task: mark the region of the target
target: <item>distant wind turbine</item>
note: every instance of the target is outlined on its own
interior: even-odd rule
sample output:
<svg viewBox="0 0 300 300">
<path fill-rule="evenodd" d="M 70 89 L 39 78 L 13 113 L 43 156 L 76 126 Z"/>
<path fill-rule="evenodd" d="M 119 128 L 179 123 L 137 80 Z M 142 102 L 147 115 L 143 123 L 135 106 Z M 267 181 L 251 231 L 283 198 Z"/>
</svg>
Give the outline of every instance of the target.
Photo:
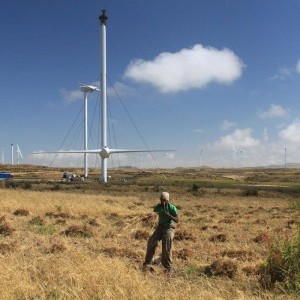
<svg viewBox="0 0 300 300">
<path fill-rule="evenodd" d="M 236 159 L 236 154 L 237 150 L 235 148 L 234 143 L 232 146 L 232 155 L 233 167 L 235 167 Z"/>
<path fill-rule="evenodd" d="M 11 144 L 11 164 L 14 165 L 14 144 Z"/>
<path fill-rule="evenodd" d="M 287 148 L 285 144 L 284 152 L 285 150 L 284 154 L 285 168 L 286 170 L 287 166 Z"/>
<path fill-rule="evenodd" d="M 241 157 L 241 167 L 243 167 L 243 163 L 245 154 L 245 150 L 241 149 L 240 151 Z"/>
<path fill-rule="evenodd" d="M 3 165 L 4 163 L 4 148 L 0 148 L 1 152 L 1 159 Z"/>
<path fill-rule="evenodd" d="M 200 168 L 202 165 L 202 161 L 203 157 L 202 156 L 203 152 L 203 148 L 201 148 L 200 151 L 200 156 L 199 154 L 200 158 L 199 156 L 200 160 Z"/>
<path fill-rule="evenodd" d="M 17 145 L 17 163 L 19 166 L 20 158 L 20 156 L 23 160 L 23 156 L 21 151 L 17 143 L 16 147 Z"/>
</svg>

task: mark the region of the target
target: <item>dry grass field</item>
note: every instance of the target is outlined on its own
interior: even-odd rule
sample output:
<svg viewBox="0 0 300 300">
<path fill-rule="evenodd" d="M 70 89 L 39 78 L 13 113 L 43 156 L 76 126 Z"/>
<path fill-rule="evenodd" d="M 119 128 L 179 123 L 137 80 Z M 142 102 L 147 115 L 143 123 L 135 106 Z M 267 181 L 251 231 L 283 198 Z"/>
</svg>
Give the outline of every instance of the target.
<svg viewBox="0 0 300 300">
<path fill-rule="evenodd" d="M 300 212 L 298 185 L 300 174 L 297 170 L 164 170 L 157 171 L 117 170 L 109 184 L 101 186 L 96 180 L 64 182 L 61 175 L 66 170 L 21 166 L 15 166 L 11 172 L 16 176 L 12 181 L 0 181 L 0 290 L 0 299 L 238 299 L 300 299 L 297 295 L 276 286 L 266 290 L 260 283 L 260 266 L 264 263 L 275 240 L 289 240 L 296 235 Z M 141 268 L 144 257 L 147 239 L 153 231 L 157 220 L 151 209 L 157 203 L 161 189 L 171 193 L 171 202 L 179 208 L 180 222 L 177 227 L 174 241 L 173 258 L 176 272 L 171 276 L 165 275 L 161 265 L 153 265 L 153 271 L 143 272 Z M 97 169 L 91 173 L 96 178 Z M 161 254 L 158 247 L 157 255 Z"/>
</svg>

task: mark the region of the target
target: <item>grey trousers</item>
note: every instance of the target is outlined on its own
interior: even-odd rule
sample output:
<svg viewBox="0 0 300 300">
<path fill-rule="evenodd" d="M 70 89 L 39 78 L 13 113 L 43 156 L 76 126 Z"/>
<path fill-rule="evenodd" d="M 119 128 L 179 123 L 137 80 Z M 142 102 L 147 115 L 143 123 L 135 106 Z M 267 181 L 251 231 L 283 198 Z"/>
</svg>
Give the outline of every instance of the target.
<svg viewBox="0 0 300 300">
<path fill-rule="evenodd" d="M 147 250 L 144 265 L 150 264 L 154 256 L 155 252 L 156 249 L 160 240 L 162 241 L 162 264 L 167 270 L 171 270 L 172 268 L 172 257 L 171 253 L 172 243 L 174 237 L 175 229 L 172 227 L 167 227 L 162 225 L 158 225 L 158 226 L 152 235 L 148 240 L 147 246 Z"/>
</svg>

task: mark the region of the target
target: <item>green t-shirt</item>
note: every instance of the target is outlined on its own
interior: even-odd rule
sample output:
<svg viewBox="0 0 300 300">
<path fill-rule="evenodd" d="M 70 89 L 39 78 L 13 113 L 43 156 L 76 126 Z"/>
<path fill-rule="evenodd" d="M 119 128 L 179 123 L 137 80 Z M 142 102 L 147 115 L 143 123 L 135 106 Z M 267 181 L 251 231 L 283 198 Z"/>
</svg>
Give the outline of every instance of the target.
<svg viewBox="0 0 300 300">
<path fill-rule="evenodd" d="M 177 207 L 169 203 L 166 204 L 165 207 L 160 203 L 161 204 L 156 205 L 153 210 L 154 212 L 158 213 L 159 217 L 159 225 L 167 224 L 171 224 L 175 222 L 170 218 L 170 217 L 165 214 L 165 212 L 169 212 L 172 216 L 176 217 L 177 215 Z"/>
</svg>

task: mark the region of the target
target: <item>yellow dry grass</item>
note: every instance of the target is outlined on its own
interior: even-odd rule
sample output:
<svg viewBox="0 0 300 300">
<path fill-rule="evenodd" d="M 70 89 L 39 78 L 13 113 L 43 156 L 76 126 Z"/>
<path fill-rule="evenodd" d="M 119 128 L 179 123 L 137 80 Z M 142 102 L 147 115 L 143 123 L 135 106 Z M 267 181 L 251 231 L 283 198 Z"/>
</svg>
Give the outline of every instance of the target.
<svg viewBox="0 0 300 300">
<path fill-rule="evenodd" d="M 134 196 L 87 195 L 78 193 L 46 192 L 0 189 L 0 227 L 4 224 L 8 230 L 0 235 L 0 291 L 1 299 L 198 299 L 298 299 L 293 295 L 286 295 L 270 291 L 265 291 L 259 286 L 256 270 L 266 257 L 272 237 L 288 238 L 294 235 L 299 217 L 299 211 L 291 206 L 295 199 L 276 196 L 272 198 L 260 197 L 242 197 L 232 194 L 208 192 L 203 196 L 199 197 L 188 194 L 175 194 L 173 203 L 179 207 L 180 222 L 176 231 L 173 254 L 176 273 L 170 277 L 164 274 L 161 266 L 154 266 L 155 273 L 142 272 L 141 267 L 144 257 L 147 238 L 152 232 L 155 224 L 155 218 L 151 217 L 151 207 L 157 203 L 158 193 L 140 193 Z M 208 277 L 203 270 L 217 259 L 230 261 L 237 266 L 237 272 L 232 279 L 225 276 Z"/>
</svg>

